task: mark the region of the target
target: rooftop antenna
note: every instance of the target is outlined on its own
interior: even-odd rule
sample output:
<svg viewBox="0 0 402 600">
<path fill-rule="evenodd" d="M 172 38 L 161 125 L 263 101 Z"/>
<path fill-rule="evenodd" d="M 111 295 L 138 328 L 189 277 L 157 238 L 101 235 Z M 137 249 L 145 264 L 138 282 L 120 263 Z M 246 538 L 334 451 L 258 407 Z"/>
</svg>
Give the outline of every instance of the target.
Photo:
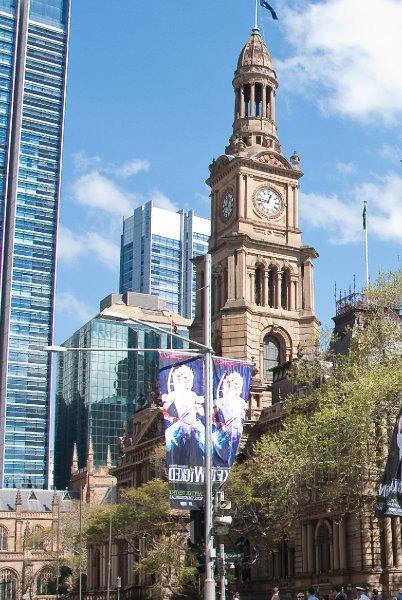
<svg viewBox="0 0 402 600">
<path fill-rule="evenodd" d="M 335 304 L 337 301 L 337 283 L 335 280 L 334 288 L 334 292 Z"/>
<path fill-rule="evenodd" d="M 354 274 L 353 277 L 353 293 L 356 293 L 356 274 Z"/>
</svg>

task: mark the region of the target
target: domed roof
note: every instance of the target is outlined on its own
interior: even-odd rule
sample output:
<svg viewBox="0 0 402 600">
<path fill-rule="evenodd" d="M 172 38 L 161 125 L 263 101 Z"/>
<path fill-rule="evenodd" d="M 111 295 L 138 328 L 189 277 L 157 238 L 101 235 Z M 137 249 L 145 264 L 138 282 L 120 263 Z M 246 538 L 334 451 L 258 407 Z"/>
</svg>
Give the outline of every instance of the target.
<svg viewBox="0 0 402 600">
<path fill-rule="evenodd" d="M 257 27 L 252 30 L 252 34 L 242 50 L 238 61 L 237 70 L 243 67 L 258 66 L 268 67 L 272 70 L 272 60 L 267 48 L 260 35 L 258 27 Z"/>
</svg>

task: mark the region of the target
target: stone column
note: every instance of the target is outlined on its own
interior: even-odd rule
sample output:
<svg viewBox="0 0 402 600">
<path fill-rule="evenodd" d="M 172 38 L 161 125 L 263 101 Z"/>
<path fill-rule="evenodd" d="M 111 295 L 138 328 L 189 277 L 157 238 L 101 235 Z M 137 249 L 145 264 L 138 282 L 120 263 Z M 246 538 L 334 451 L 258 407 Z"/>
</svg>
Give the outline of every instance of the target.
<svg viewBox="0 0 402 600">
<path fill-rule="evenodd" d="M 270 119 L 273 121 L 275 121 L 276 116 L 275 111 L 275 93 L 273 89 L 270 89 Z"/>
<path fill-rule="evenodd" d="M 307 527 L 307 573 L 314 573 L 314 526 L 312 522 L 308 522 Z"/>
<path fill-rule="evenodd" d="M 344 519 L 339 523 L 339 569 L 347 569 L 347 553 L 346 530 L 346 523 Z"/>
<path fill-rule="evenodd" d="M 299 225 L 298 200 L 297 186 L 295 184 L 293 187 L 292 185 L 293 199 L 293 224 L 295 229 L 298 229 Z"/>
<path fill-rule="evenodd" d="M 244 217 L 244 207 L 242 179 L 242 175 L 239 173 L 236 178 L 237 184 L 237 215 L 239 219 L 243 219 Z"/>
<path fill-rule="evenodd" d="M 236 279 L 237 287 L 237 298 L 246 299 L 246 255 L 244 250 L 239 250 L 237 257 L 237 275 Z"/>
<path fill-rule="evenodd" d="M 254 117 L 255 115 L 255 83 L 253 82 L 251 83 L 250 84 L 250 115 L 248 116 Z"/>
<path fill-rule="evenodd" d="M 372 555 L 371 546 L 370 527 L 369 520 L 367 515 L 363 515 L 360 520 L 361 535 L 362 567 L 365 570 L 370 570 L 372 567 Z"/>
<path fill-rule="evenodd" d="M 240 101 L 239 114 L 240 118 L 244 118 L 245 111 L 244 108 L 245 103 L 244 102 L 244 88 L 245 87 L 241 86 L 240 91 Z"/>
<path fill-rule="evenodd" d="M 235 297 L 235 264 L 234 257 L 233 255 L 228 257 L 228 299 L 229 301 L 234 299 Z"/>
<path fill-rule="evenodd" d="M 312 282 L 313 275 L 312 271 L 313 267 L 310 259 L 307 259 L 304 264 L 304 303 L 305 301 L 304 308 L 307 309 L 313 309 L 312 287 L 313 281 Z"/>
<path fill-rule="evenodd" d="M 281 287 L 282 279 L 282 273 L 280 269 L 278 269 L 276 275 L 276 281 L 275 300 L 275 304 L 274 308 L 280 308 L 281 306 L 281 291 L 282 285 Z"/>
<path fill-rule="evenodd" d="M 392 568 L 394 565 L 394 561 L 392 541 L 391 518 L 384 518 L 384 531 L 385 553 L 385 560 L 386 568 Z"/>
<path fill-rule="evenodd" d="M 240 90 L 236 88 L 235 91 L 235 108 L 234 115 L 235 121 L 239 116 L 239 100 Z"/>
<path fill-rule="evenodd" d="M 262 84 L 262 117 L 265 118 L 266 118 L 267 114 L 267 96 L 266 91 L 267 89 L 265 84 Z"/>
<path fill-rule="evenodd" d="M 255 303 L 255 272 L 253 268 L 251 271 L 250 269 L 250 301 L 251 303 Z"/>
<path fill-rule="evenodd" d="M 302 572 L 303 574 L 307 572 L 308 571 L 307 562 L 307 525 L 303 524 L 301 528 L 301 544 L 302 562 L 301 560 L 302 566 Z"/>
<path fill-rule="evenodd" d="M 340 570 L 339 569 L 339 527 L 338 523 L 334 522 L 332 527 L 333 531 L 333 567 L 334 571 Z"/>
<path fill-rule="evenodd" d="M 225 287 L 224 278 L 225 280 L 224 268 L 222 268 L 222 273 L 220 277 L 219 276 L 220 296 L 220 305 L 221 309 L 225 304 L 226 302 L 225 291 Z M 237 292 L 235 289 L 235 297 L 237 297 Z M 237 282 L 237 277 L 236 280 Z"/>
<path fill-rule="evenodd" d="M 393 517 L 391 521 L 392 523 L 393 546 L 394 552 L 395 562 L 395 566 L 399 568 L 402 566 L 402 556 L 401 533 L 401 525 L 399 517 Z"/>
</svg>

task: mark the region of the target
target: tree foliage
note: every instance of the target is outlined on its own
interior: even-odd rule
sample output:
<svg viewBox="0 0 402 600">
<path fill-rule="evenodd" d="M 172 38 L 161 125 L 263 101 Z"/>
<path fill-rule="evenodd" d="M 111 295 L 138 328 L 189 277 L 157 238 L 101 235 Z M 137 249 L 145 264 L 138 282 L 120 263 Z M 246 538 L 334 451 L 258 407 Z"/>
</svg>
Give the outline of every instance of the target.
<svg viewBox="0 0 402 600">
<path fill-rule="evenodd" d="M 139 487 L 122 490 L 118 505 L 99 507 L 91 516 L 85 528 L 85 536 L 88 543 L 107 542 L 110 523 L 112 518 L 112 532 L 114 544 L 124 543 L 130 552 L 135 554 L 135 570 L 146 574 L 153 582 L 146 588 L 150 597 L 159 596 L 161 591 L 167 591 L 176 596 L 197 596 L 199 590 L 198 557 L 188 548 L 188 514 L 181 511 L 172 511 L 169 504 L 168 483 L 159 479 L 153 479 Z"/>
<path fill-rule="evenodd" d="M 277 539 L 289 533 L 308 504 L 319 503 L 323 509 L 340 519 L 350 510 L 359 510 L 374 498 L 374 492 L 382 472 L 385 452 L 395 416 L 401 402 L 402 378 L 402 338 L 399 312 L 402 296 L 402 272 L 379 275 L 378 281 L 366 290 L 366 305 L 350 333 L 349 351 L 346 356 L 335 355 L 331 347 L 313 361 L 298 360 L 290 371 L 296 390 L 283 404 L 283 417 L 280 430 L 263 435 L 254 445 L 249 459 L 234 468 L 229 483 L 229 491 L 236 507 L 238 528 L 242 530 L 258 528 L 263 540 L 267 536 Z"/>
</svg>

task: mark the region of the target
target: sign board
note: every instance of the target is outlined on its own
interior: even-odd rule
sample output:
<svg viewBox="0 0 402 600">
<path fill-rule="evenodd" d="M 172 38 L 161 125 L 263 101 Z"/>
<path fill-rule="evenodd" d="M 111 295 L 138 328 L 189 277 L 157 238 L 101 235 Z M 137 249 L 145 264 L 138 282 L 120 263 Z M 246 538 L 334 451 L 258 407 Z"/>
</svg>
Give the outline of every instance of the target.
<svg viewBox="0 0 402 600">
<path fill-rule="evenodd" d="M 240 560 L 244 559 L 244 553 L 240 552 L 234 552 L 230 553 L 230 552 L 225 554 L 226 561 L 229 561 Z"/>
</svg>

